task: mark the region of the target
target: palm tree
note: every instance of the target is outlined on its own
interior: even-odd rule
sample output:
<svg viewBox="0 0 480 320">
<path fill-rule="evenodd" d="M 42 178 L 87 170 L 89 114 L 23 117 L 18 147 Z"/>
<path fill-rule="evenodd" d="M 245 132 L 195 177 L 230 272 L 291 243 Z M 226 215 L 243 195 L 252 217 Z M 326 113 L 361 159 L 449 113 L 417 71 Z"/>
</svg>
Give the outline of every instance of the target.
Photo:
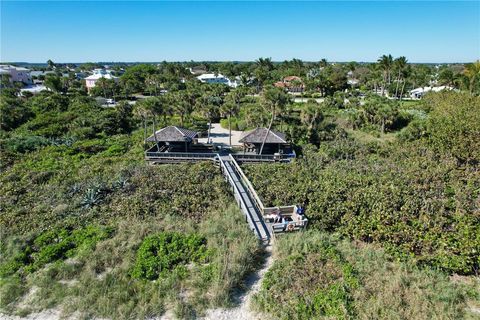
<svg viewBox="0 0 480 320">
<path fill-rule="evenodd" d="M 290 101 L 290 97 L 283 90 L 279 88 L 270 87 L 264 90 L 262 97 L 262 103 L 266 109 L 270 111 L 271 116 L 268 128 L 260 149 L 259 154 L 262 154 L 265 142 L 270 132 L 273 123 L 276 118 L 277 113 L 281 112 Z"/>
<path fill-rule="evenodd" d="M 402 101 L 404 91 L 406 83 L 408 78 L 412 72 L 411 70 L 411 66 L 407 65 L 407 67 L 403 69 L 402 74 L 403 81 L 401 90 L 400 95 L 400 101 Z"/>
<path fill-rule="evenodd" d="M 480 90 L 480 60 L 475 61 L 477 62 L 471 63 L 466 65 L 463 73 L 468 81 L 468 88 L 471 93 L 474 93 L 476 90 Z"/>
<path fill-rule="evenodd" d="M 144 133 L 144 137 L 143 141 L 144 145 L 144 150 L 146 146 L 147 132 L 147 127 L 148 111 L 144 104 L 142 103 L 136 103 L 134 109 L 134 113 L 139 117 L 140 117 L 143 123 Z"/>
<path fill-rule="evenodd" d="M 240 104 L 241 100 L 246 94 L 245 90 L 241 88 L 238 88 L 228 93 L 226 97 L 226 102 L 223 106 L 224 111 L 227 111 L 228 115 L 229 133 L 229 142 L 230 148 L 232 145 L 232 137 L 231 120 L 232 114 L 238 112 L 240 108 Z"/>
<path fill-rule="evenodd" d="M 152 127 L 155 143 L 157 147 L 157 152 L 159 149 L 159 143 L 157 139 L 156 132 L 156 122 L 157 116 L 163 115 L 165 117 L 167 110 L 167 106 L 166 101 L 157 97 L 153 97 L 151 98 L 147 98 L 138 102 L 141 106 L 137 107 L 144 109 L 146 113 L 150 114 L 152 117 Z"/>
<path fill-rule="evenodd" d="M 447 67 L 440 71 L 438 76 L 438 80 L 440 84 L 448 86 L 453 86 L 455 83 L 455 77 L 454 73 L 451 69 Z"/>
<path fill-rule="evenodd" d="M 399 85 L 402 73 L 406 66 L 408 61 L 407 61 L 406 57 L 402 56 L 400 57 L 399 57 L 394 60 L 394 65 L 398 72 L 397 78 L 396 80 L 396 84 L 395 97 L 397 97 Z"/>
<path fill-rule="evenodd" d="M 183 91 L 181 91 L 176 94 L 172 95 L 172 100 L 173 98 L 172 104 L 174 107 L 174 112 L 176 112 L 179 116 L 180 114 L 181 125 L 183 128 L 185 118 L 189 117 L 193 110 L 193 109 L 192 105 L 189 100 L 189 96 Z"/>
<path fill-rule="evenodd" d="M 259 58 L 259 59 L 255 61 L 255 62 L 258 67 L 265 68 L 269 71 L 273 70 L 274 68 L 271 58 Z"/>
<path fill-rule="evenodd" d="M 55 67 L 55 63 L 50 59 L 48 61 L 47 59 L 47 64 L 49 68 L 49 69 L 53 69 Z"/>
<path fill-rule="evenodd" d="M 152 91 L 154 95 L 158 96 L 159 94 L 160 88 L 161 90 L 162 80 L 163 80 L 159 74 L 148 74 L 145 79 L 145 84 L 151 95 L 152 95 Z"/>
<path fill-rule="evenodd" d="M 206 118 L 209 120 L 208 127 L 207 143 L 210 143 L 211 124 L 214 117 L 218 115 L 219 110 L 222 103 L 221 97 L 213 95 L 210 93 L 206 93 L 201 97 L 197 101 L 197 105 L 200 109 L 200 113 Z"/>
<path fill-rule="evenodd" d="M 390 82 L 390 74 L 393 63 L 393 59 L 392 55 L 388 54 L 390 55 L 382 55 L 377 61 L 379 66 L 382 71 L 383 69 L 383 83 L 381 95 L 383 96 L 384 95 L 385 87 L 387 83 L 387 79 L 389 84 Z"/>
<path fill-rule="evenodd" d="M 315 125 L 317 123 L 323 118 L 322 113 L 320 107 L 321 106 L 316 103 L 307 103 L 301 111 L 300 115 L 300 119 L 303 124 L 307 126 L 308 132 L 308 139 L 311 140 L 311 136 L 312 136 Z"/>
<path fill-rule="evenodd" d="M 255 61 L 256 68 L 255 69 L 254 73 L 258 84 L 257 88 L 258 92 L 262 86 L 263 87 L 264 82 L 270 77 L 270 73 L 274 68 L 274 66 L 271 60 L 271 58 L 259 58 L 259 59 Z"/>
</svg>

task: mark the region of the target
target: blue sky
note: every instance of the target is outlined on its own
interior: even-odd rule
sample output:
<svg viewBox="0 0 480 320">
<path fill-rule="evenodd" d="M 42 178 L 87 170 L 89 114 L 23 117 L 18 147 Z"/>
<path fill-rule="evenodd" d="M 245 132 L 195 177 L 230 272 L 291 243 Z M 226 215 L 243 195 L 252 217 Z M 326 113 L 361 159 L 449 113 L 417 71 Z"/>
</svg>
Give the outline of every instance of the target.
<svg viewBox="0 0 480 320">
<path fill-rule="evenodd" d="M 480 1 L 459 2 L 433 1 L 423 2 L 391 1 L 369 2 L 364 1 L 272 2 L 229 2 L 184 1 L 170 2 L 158 1 L 140 2 L 118 1 L 97 2 L 91 1 L 75 2 L 71 1 L 35 2 L 1 0 L 1 34 L 0 61 L 44 62 L 49 59 L 58 62 L 114 61 L 143 61 L 234 60 L 239 61 L 254 60 L 260 57 L 270 57 L 277 62 L 294 57 L 314 62 L 324 58 L 330 61 L 375 61 L 381 54 L 404 55 L 412 62 L 469 62 L 480 58 Z"/>
</svg>

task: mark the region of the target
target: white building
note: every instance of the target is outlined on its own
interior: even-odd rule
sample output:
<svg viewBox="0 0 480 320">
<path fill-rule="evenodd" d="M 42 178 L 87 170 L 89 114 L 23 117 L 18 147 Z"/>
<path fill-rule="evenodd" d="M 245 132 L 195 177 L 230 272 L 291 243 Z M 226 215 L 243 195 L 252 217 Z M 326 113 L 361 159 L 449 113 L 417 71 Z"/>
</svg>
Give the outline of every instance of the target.
<svg viewBox="0 0 480 320">
<path fill-rule="evenodd" d="M 111 74 L 111 73 L 103 69 L 95 69 L 94 71 L 93 69 L 93 74 L 85 78 L 87 90 L 89 92 L 94 87 L 95 87 L 96 82 L 101 78 L 109 79 L 113 80 L 117 82 L 119 78 L 112 75 Z"/>
<path fill-rule="evenodd" d="M 449 86 L 438 86 L 436 87 L 428 86 L 426 87 L 421 87 L 414 89 L 409 92 L 412 99 L 419 99 L 423 97 L 423 95 L 429 92 L 439 92 L 445 90 L 451 90 L 455 89 Z"/>
<path fill-rule="evenodd" d="M 197 79 L 204 83 L 218 83 L 227 85 L 234 88 L 238 86 L 238 85 L 237 81 L 232 81 L 228 78 L 220 74 L 207 73 L 201 75 L 197 77 Z"/>
<path fill-rule="evenodd" d="M 23 94 L 27 92 L 31 93 L 31 94 L 35 95 L 41 92 L 42 91 L 44 91 L 49 90 L 43 85 L 34 85 L 32 86 L 28 86 L 24 88 L 20 89 L 20 93 Z"/>
<path fill-rule="evenodd" d="M 10 65 L 0 65 L 0 75 L 8 75 L 10 79 L 10 82 L 21 82 L 26 85 L 29 85 L 33 83 L 32 80 L 29 69 L 21 67 L 17 67 Z"/>
</svg>

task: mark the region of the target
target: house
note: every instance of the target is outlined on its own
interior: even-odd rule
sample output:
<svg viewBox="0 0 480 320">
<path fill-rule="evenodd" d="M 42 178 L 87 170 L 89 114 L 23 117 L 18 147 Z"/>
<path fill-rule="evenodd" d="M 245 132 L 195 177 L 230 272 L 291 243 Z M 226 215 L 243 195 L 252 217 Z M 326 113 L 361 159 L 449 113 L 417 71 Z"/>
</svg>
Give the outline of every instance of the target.
<svg viewBox="0 0 480 320">
<path fill-rule="evenodd" d="M 154 146 L 151 151 L 164 152 L 189 152 L 194 149 L 193 145 L 198 143 L 198 132 L 191 130 L 175 126 L 169 126 L 159 130 L 155 132 L 155 137 L 153 134 L 145 140 L 148 142 L 158 142 L 158 146 Z"/>
<path fill-rule="evenodd" d="M 237 81 L 232 81 L 228 78 L 222 75 L 223 74 L 206 73 L 196 77 L 198 80 L 204 83 L 218 83 L 227 85 L 231 87 L 236 88 L 238 85 Z"/>
<path fill-rule="evenodd" d="M 9 77 L 9 81 L 12 83 L 17 82 L 23 83 L 25 85 L 29 85 L 33 84 L 30 72 L 30 70 L 26 68 L 21 67 L 17 67 L 10 65 L 0 65 L 0 74 L 2 77 L 5 76 Z"/>
<path fill-rule="evenodd" d="M 269 130 L 267 128 L 261 127 L 248 131 L 244 132 L 239 140 L 239 142 L 243 144 L 243 148 L 244 152 L 253 152 L 260 155 L 260 149 L 264 141 L 265 143 L 261 154 L 289 153 L 292 153 L 291 147 L 289 143 L 287 142 L 285 134 L 273 129 Z"/>
<path fill-rule="evenodd" d="M 41 92 L 41 91 L 45 91 L 48 90 L 45 86 L 40 84 L 41 85 L 30 85 L 20 89 L 20 92 L 23 96 L 23 94 L 28 92 L 29 93 L 35 95 Z"/>
<path fill-rule="evenodd" d="M 32 79 L 35 78 L 44 77 L 48 74 L 55 74 L 55 72 L 53 71 L 39 71 L 35 70 L 37 71 L 32 71 L 30 72 Z"/>
<path fill-rule="evenodd" d="M 289 76 L 287 77 L 286 77 L 281 81 L 274 83 L 274 86 L 279 88 L 283 88 L 289 92 L 294 93 L 300 93 L 304 91 L 305 87 L 305 86 L 301 78 L 297 76 Z"/>
<path fill-rule="evenodd" d="M 429 92 L 438 92 L 446 90 L 452 90 L 455 88 L 448 86 L 443 86 L 433 87 L 429 86 L 427 87 L 421 87 L 414 89 L 409 92 L 412 99 L 419 99 L 423 97 L 423 95 L 424 95 Z"/>
<path fill-rule="evenodd" d="M 195 66 L 187 69 L 189 70 L 191 74 L 196 75 L 201 75 L 207 73 L 207 70 L 205 66 L 199 65 L 201 66 Z"/>
<path fill-rule="evenodd" d="M 93 74 L 85 78 L 87 90 L 89 92 L 94 87 L 95 87 L 96 82 L 101 78 L 109 79 L 113 80 L 117 82 L 118 81 L 118 77 L 113 76 L 112 74 L 104 69 L 95 69 L 94 71 L 93 69 Z"/>
<path fill-rule="evenodd" d="M 355 77 L 355 75 L 353 71 L 349 71 L 347 74 L 347 84 L 351 86 L 355 86 L 359 84 L 359 80 Z"/>
</svg>

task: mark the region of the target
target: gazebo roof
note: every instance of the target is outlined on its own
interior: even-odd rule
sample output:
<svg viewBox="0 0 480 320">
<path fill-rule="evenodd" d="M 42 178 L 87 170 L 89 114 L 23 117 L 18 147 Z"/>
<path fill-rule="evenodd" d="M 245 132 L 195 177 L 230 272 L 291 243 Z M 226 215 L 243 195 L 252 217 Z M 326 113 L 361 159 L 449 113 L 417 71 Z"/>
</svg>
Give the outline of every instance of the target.
<svg viewBox="0 0 480 320">
<path fill-rule="evenodd" d="M 192 130 L 187 129 L 174 126 L 169 126 L 156 131 L 157 141 L 162 142 L 185 142 L 185 141 L 189 142 L 198 136 L 198 133 Z M 146 139 L 149 142 L 155 142 L 155 138 L 152 133 L 152 135 Z"/>
<path fill-rule="evenodd" d="M 267 135 L 265 142 L 266 143 L 284 144 L 287 143 L 285 134 L 275 130 L 271 129 L 269 132 L 267 128 L 257 128 L 250 131 L 247 131 L 243 133 L 239 141 L 239 142 L 244 143 L 263 143 L 266 135 Z M 268 136 L 267 134 L 268 131 Z"/>
</svg>

